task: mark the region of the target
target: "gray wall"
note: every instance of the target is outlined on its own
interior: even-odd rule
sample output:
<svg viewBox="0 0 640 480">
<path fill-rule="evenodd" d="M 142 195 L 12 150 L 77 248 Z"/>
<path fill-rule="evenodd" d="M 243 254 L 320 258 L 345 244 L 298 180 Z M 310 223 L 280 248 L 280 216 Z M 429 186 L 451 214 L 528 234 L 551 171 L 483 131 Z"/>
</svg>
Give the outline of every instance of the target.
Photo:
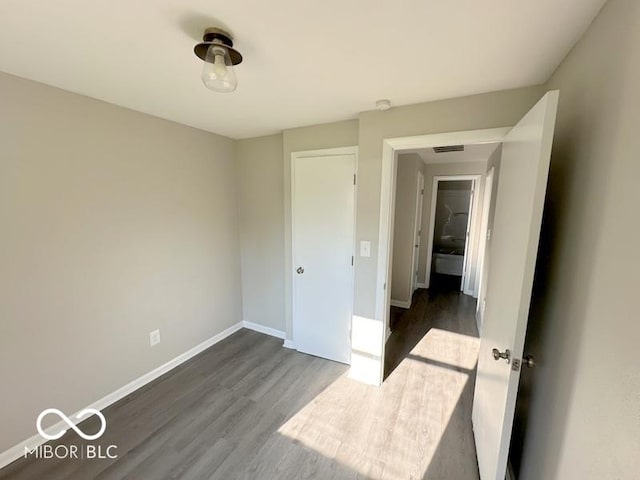
<svg viewBox="0 0 640 480">
<path fill-rule="evenodd" d="M 283 142 L 282 134 L 275 135 L 238 141 L 236 145 L 236 159 L 239 171 L 239 183 L 240 241 L 242 274 L 243 310 L 243 320 L 267 326 L 285 332 L 284 247 L 284 203 Z"/>
<path fill-rule="evenodd" d="M 416 200 L 418 172 L 424 172 L 424 162 L 420 156 L 415 154 L 402 154 L 398 156 L 397 167 L 394 224 L 391 299 L 402 302 L 410 302 L 412 293 L 411 289 L 413 277 L 412 266 L 413 261 L 414 239 L 416 215 Z"/>
<path fill-rule="evenodd" d="M 0 413 L 0 452 L 35 434 L 35 419 L 44 408 L 55 407 L 67 412 L 77 411 L 213 336 L 241 320 L 240 266 L 234 144 L 231 140 L 22 79 L 0 73 L 0 241 L 0 377 L 3 391 Z M 149 347 L 149 331 L 160 327 L 162 342 L 153 348 Z"/>
<path fill-rule="evenodd" d="M 640 138 L 640 3 L 636 0 L 610 0 L 579 43 L 574 48 L 549 81 L 548 89 L 560 89 L 560 104 L 533 305 L 526 349 L 538 357 L 540 367 L 523 373 L 519 421 L 526 419 L 522 465 L 519 478 L 523 480 L 584 479 L 638 479 L 640 468 L 640 371 L 639 365 L 640 323 L 638 319 L 638 277 L 640 234 L 638 191 Z"/>
</svg>

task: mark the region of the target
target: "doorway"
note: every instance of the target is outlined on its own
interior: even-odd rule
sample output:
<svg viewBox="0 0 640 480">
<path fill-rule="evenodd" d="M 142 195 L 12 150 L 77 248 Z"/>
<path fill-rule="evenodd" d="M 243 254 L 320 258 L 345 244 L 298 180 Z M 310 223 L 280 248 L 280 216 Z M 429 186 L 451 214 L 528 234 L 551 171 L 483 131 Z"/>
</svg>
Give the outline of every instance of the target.
<svg viewBox="0 0 640 480">
<path fill-rule="evenodd" d="M 479 230 L 479 215 L 482 208 L 483 178 L 486 173 L 489 160 L 498 148 L 498 143 L 460 145 L 447 148 L 416 148 L 398 155 L 395 188 L 390 314 L 386 335 L 385 376 L 389 375 L 407 353 L 424 335 L 431 322 L 423 313 L 438 304 L 453 305 L 459 295 L 470 296 L 464 307 L 475 311 L 474 289 L 477 283 L 478 270 L 477 237 L 481 236 Z M 450 297 L 441 294 L 449 291 L 456 293 Z"/>
<path fill-rule="evenodd" d="M 477 255 L 472 258 L 471 251 L 477 236 L 476 227 L 477 204 L 480 196 L 476 194 L 481 175 L 459 175 L 457 176 L 434 176 L 431 206 L 428 249 L 427 253 L 425 287 L 440 289 L 456 288 L 468 295 L 473 295 L 474 275 L 477 275 L 477 269 L 471 267 L 471 261 L 477 262 Z"/>
<path fill-rule="evenodd" d="M 493 257 L 486 281 L 487 305 L 481 334 L 474 394 L 472 421 L 480 476 L 481 480 L 499 480 L 505 478 L 518 383 L 522 363 L 525 337 L 549 167 L 559 92 L 550 90 L 512 128 L 458 132 L 383 140 L 383 154 L 378 263 L 378 280 L 376 299 L 376 313 L 385 329 L 389 320 L 389 293 L 387 287 L 392 260 L 391 255 L 393 219 L 392 201 L 395 185 L 396 159 L 400 151 L 415 148 L 422 141 L 429 146 L 456 145 L 493 142 L 502 144 L 499 162 L 499 178 L 493 217 L 492 248 L 501 254 Z M 385 356 L 385 345 L 382 341 L 382 355 Z M 424 358 L 429 363 L 434 359 Z"/>
</svg>

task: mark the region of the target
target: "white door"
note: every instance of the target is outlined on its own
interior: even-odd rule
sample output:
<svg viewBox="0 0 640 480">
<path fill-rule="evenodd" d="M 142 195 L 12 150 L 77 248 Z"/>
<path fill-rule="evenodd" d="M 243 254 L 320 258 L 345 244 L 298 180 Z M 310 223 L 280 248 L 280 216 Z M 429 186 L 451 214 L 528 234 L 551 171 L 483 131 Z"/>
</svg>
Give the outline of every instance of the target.
<svg viewBox="0 0 640 480">
<path fill-rule="evenodd" d="M 353 288 L 355 177 L 356 159 L 354 153 L 349 155 L 293 156 L 292 167 L 293 297 L 293 334 L 295 347 L 299 351 L 339 362 L 350 363 L 350 335 L 352 314 Z"/>
<path fill-rule="evenodd" d="M 481 480 L 505 480 L 508 453 L 534 274 L 558 99 L 558 91 L 551 91 L 546 94 L 504 138 L 491 243 L 491 263 L 489 267 L 484 322 L 481 337 L 473 409 L 473 425 Z M 494 359 L 493 349 L 501 355 L 510 357 Z"/>
<path fill-rule="evenodd" d="M 493 189 L 493 181 L 495 168 L 492 166 L 487 175 L 485 185 L 481 224 L 481 235 L 479 251 L 479 260 L 480 262 L 476 279 L 476 297 L 478 300 L 476 314 L 478 322 L 478 331 L 482 332 L 482 316 L 484 312 L 482 307 L 485 295 L 485 283 L 486 279 L 485 270 L 488 266 L 489 246 L 490 237 L 489 222 L 491 207 L 491 201 Z"/>
<path fill-rule="evenodd" d="M 414 249 L 412 263 L 412 287 L 411 291 L 413 293 L 417 289 L 418 281 L 419 253 L 421 242 L 422 230 L 421 232 L 424 188 L 424 174 L 419 171 L 417 181 L 416 206 L 416 213 L 414 229 Z"/>
<path fill-rule="evenodd" d="M 476 182 L 474 179 L 471 183 L 471 189 L 469 199 L 467 222 L 465 234 L 465 240 L 462 275 L 460 290 L 466 293 L 469 289 L 470 278 L 469 266 L 471 255 L 471 251 L 470 235 L 472 223 L 472 219 L 475 213 L 473 208 L 474 204 L 476 187 Z"/>
</svg>

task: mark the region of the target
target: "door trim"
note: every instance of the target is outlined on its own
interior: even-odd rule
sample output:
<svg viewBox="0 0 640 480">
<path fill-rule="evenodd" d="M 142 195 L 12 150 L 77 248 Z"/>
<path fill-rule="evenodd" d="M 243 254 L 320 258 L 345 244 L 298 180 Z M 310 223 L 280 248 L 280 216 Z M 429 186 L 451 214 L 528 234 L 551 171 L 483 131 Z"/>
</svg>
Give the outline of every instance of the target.
<svg viewBox="0 0 640 480">
<path fill-rule="evenodd" d="M 390 289 L 385 287 L 391 284 L 391 257 L 393 242 L 395 183 L 395 176 L 397 168 L 397 154 L 407 150 L 447 145 L 489 143 L 501 143 L 511 127 L 495 128 L 422 135 L 404 137 L 388 138 L 383 140 L 383 149 L 381 175 L 378 244 L 376 299 L 375 318 L 382 323 L 382 331 L 386 332 L 389 325 Z M 385 340 L 383 336 L 378 376 L 380 385 L 384 377 Z"/>
<path fill-rule="evenodd" d="M 412 273 L 411 282 L 411 286 L 410 303 L 413 295 L 418 288 L 418 273 L 420 257 L 419 252 L 420 247 L 423 241 L 422 223 L 423 217 L 424 191 L 425 177 L 423 171 L 418 171 L 417 182 L 415 213 L 413 239 L 414 237 L 411 273 Z"/>
<path fill-rule="evenodd" d="M 291 220 L 289 236 L 291 244 L 290 259 L 291 267 L 286 274 L 291 286 L 291 296 L 290 300 L 291 316 L 291 340 L 285 339 L 284 347 L 296 349 L 295 314 L 296 310 L 295 305 L 296 294 L 295 269 L 295 203 L 295 160 L 302 158 L 332 156 L 354 155 L 355 164 L 354 173 L 357 180 L 358 164 L 358 146 L 349 146 L 346 147 L 291 152 L 290 169 Z M 356 179 L 354 186 L 353 234 L 352 247 L 354 262 L 352 270 L 352 289 L 355 285 L 356 230 L 357 194 L 358 183 Z M 352 291 L 351 300 L 351 319 L 353 317 L 354 294 Z M 351 337 L 349 341 L 351 346 Z"/>
</svg>

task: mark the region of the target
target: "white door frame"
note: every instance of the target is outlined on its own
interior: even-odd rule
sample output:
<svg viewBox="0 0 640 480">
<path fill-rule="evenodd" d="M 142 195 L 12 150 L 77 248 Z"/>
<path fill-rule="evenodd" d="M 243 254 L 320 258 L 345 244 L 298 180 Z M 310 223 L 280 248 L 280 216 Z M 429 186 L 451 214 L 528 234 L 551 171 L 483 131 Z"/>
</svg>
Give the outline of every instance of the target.
<svg viewBox="0 0 640 480">
<path fill-rule="evenodd" d="M 468 286 L 470 279 L 470 270 L 468 267 L 469 254 L 475 241 L 476 232 L 472 225 L 475 225 L 477 208 L 477 195 L 475 192 L 481 179 L 481 175 L 475 174 L 473 175 L 450 175 L 434 176 L 429 222 L 429 234 L 427 246 L 425 288 L 429 288 L 432 262 L 432 253 L 434 241 L 435 219 L 436 206 L 438 193 L 438 184 L 443 181 L 472 181 L 472 188 L 471 209 L 467 224 L 467 230 L 469 233 L 465 243 L 464 263 L 467 267 L 468 271 L 464 271 L 462 281 L 461 289 L 466 295 L 469 291 Z"/>
<path fill-rule="evenodd" d="M 413 251 L 411 273 L 412 271 L 411 286 L 411 294 L 410 301 L 411 301 L 413 294 L 418 287 L 419 252 L 419 248 L 422 243 L 422 225 L 425 177 L 423 171 L 418 171 L 417 180 L 416 200 L 415 211 L 415 216 L 413 240 Z"/>
<path fill-rule="evenodd" d="M 376 319 L 383 323 L 381 331 L 386 332 L 389 326 L 391 271 L 390 267 L 392 258 L 394 215 L 393 207 L 395 195 L 395 174 L 397 170 L 397 154 L 407 150 L 449 145 L 495 143 L 502 142 L 506 134 L 510 131 L 511 127 L 495 128 L 391 138 L 383 139 L 382 170 L 381 174 L 378 259 L 377 257 Z M 381 356 L 379 368 L 379 383 L 381 384 L 384 377 L 385 338 L 382 334 Z"/>
<path fill-rule="evenodd" d="M 291 181 L 290 185 L 291 197 L 291 229 L 290 233 L 291 245 L 291 268 L 287 275 L 289 279 L 291 287 L 291 300 L 292 330 L 292 342 L 284 342 L 287 348 L 295 348 L 296 343 L 295 320 L 295 300 L 296 296 L 295 267 L 295 228 L 294 221 L 295 217 L 294 213 L 295 205 L 295 179 L 294 175 L 295 169 L 295 160 L 301 158 L 331 156 L 354 155 L 355 159 L 355 175 L 358 170 L 358 146 L 350 146 L 346 147 L 291 152 L 290 162 L 291 172 Z M 354 176 L 354 200 L 353 223 L 354 223 L 352 247 L 353 257 L 355 263 L 356 241 L 356 228 L 357 224 L 356 220 L 357 204 L 357 183 Z M 355 264 L 352 270 L 352 286 L 355 286 Z M 353 318 L 353 313 L 354 293 L 351 296 L 351 318 Z"/>
</svg>

